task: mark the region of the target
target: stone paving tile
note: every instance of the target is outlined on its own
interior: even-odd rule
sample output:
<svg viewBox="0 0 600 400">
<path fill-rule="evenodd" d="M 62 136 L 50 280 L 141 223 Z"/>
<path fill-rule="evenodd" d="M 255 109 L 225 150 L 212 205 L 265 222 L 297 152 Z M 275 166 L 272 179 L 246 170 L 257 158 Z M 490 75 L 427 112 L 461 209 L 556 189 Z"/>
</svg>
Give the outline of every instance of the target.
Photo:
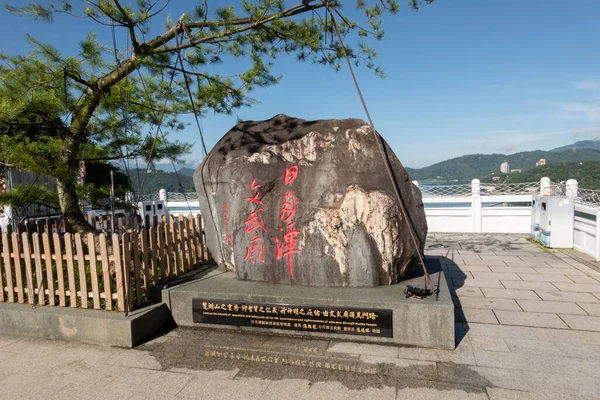
<svg viewBox="0 0 600 400">
<path fill-rule="evenodd" d="M 600 305 L 591 303 L 577 303 L 580 307 L 584 309 L 589 315 L 596 316 L 600 316 Z"/>
<path fill-rule="evenodd" d="M 536 336 L 531 328 L 527 327 L 511 326 L 495 325 L 471 323 L 468 326 L 467 336 L 488 336 L 502 338 L 511 338 L 536 339 Z"/>
<path fill-rule="evenodd" d="M 474 365 L 475 359 L 473 352 L 473 349 L 467 346 L 461 346 L 455 350 L 444 350 L 420 348 L 402 347 L 398 348 L 399 352 L 397 357 L 407 359 L 413 359 L 425 361 L 429 361 L 450 362 L 458 364 L 467 364 Z"/>
<path fill-rule="evenodd" d="M 398 357 L 398 348 L 394 346 L 388 346 L 364 343 L 338 342 L 332 341 L 327 351 L 328 352 L 341 353 L 359 355 L 367 354 L 373 356 Z"/>
<path fill-rule="evenodd" d="M 481 376 L 490 381 L 493 386 L 501 388 L 517 390 L 530 391 L 531 387 L 527 381 L 523 377 L 523 371 L 512 369 L 472 366 L 470 368 Z"/>
<path fill-rule="evenodd" d="M 502 288 L 504 287 L 499 280 L 475 279 L 471 279 L 461 280 L 456 278 L 452 278 L 453 286 L 458 287 L 477 287 L 484 288 L 482 287 L 498 288 Z"/>
<path fill-rule="evenodd" d="M 569 328 L 557 315 L 553 314 L 525 312 L 494 310 L 496 315 L 501 324 L 506 325 L 511 325 L 533 327 L 564 328 Z"/>
<path fill-rule="evenodd" d="M 574 375 L 566 375 L 555 370 L 555 373 L 539 373 L 541 372 L 532 373 L 528 372 L 524 373 L 534 391 L 553 394 L 564 394 L 572 396 L 576 396 L 597 397 L 600 392 L 600 381 L 594 378 Z"/>
<path fill-rule="evenodd" d="M 413 400 L 417 399 L 422 400 L 438 400 L 442 399 L 453 400 L 484 400 L 488 399 L 487 393 L 472 393 L 459 389 L 445 390 L 430 388 L 404 388 L 398 390 L 396 400 Z"/>
<path fill-rule="evenodd" d="M 468 271 L 467 271 L 448 270 L 450 271 L 444 271 L 444 274 L 447 280 L 449 278 L 470 279 L 473 279 L 472 273 Z"/>
<path fill-rule="evenodd" d="M 600 283 L 600 281 L 589 276 L 579 275 L 573 275 L 569 273 L 567 277 L 576 283 L 596 284 Z"/>
<path fill-rule="evenodd" d="M 492 272 L 503 273 L 539 273 L 533 267 L 509 266 L 491 266 L 488 268 L 490 268 Z"/>
<path fill-rule="evenodd" d="M 480 255 L 481 259 L 485 260 L 500 261 L 504 262 L 513 261 L 522 261 L 518 256 L 514 255 L 504 255 L 498 256 L 500 255 Z"/>
<path fill-rule="evenodd" d="M 586 274 L 585 273 L 576 269 L 564 270 L 566 269 L 548 268 L 543 268 L 533 267 L 534 273 L 537 273 L 549 275 L 562 275 L 579 276 L 583 276 Z"/>
<path fill-rule="evenodd" d="M 530 251 L 520 250 L 495 250 L 492 252 L 498 255 L 504 255 L 521 257 L 522 256 L 534 256 L 534 253 Z"/>
<path fill-rule="evenodd" d="M 293 394 L 294 398 L 301 399 L 308 398 L 308 392 L 310 388 L 310 381 L 303 379 L 284 379 L 275 381 L 269 382 L 267 387 L 261 398 L 263 400 L 279 400 L 289 398 Z"/>
<path fill-rule="evenodd" d="M 0 379 L 0 397 L 4 399 L 41 399 L 47 397 L 65 387 L 70 382 L 56 378 L 50 378 L 46 376 L 43 380 L 38 376 L 19 373 L 15 373 Z"/>
<path fill-rule="evenodd" d="M 112 354 L 108 354 L 99 361 L 101 363 L 116 366 L 158 370 L 162 369 L 161 364 L 151 355 L 147 351 L 133 350 L 124 350 L 121 352 L 116 352 Z"/>
<path fill-rule="evenodd" d="M 43 397 L 52 400 L 109 400 L 132 399 L 136 396 L 143 395 L 147 399 L 166 399 L 170 396 L 165 397 L 161 397 L 160 393 L 140 393 L 140 389 L 134 390 L 135 389 L 126 390 L 104 387 L 93 385 L 93 380 L 85 383 L 69 383 L 59 390 L 49 396 Z M 170 398 L 173 398 L 172 394 Z"/>
<path fill-rule="evenodd" d="M 504 341 L 512 353 L 544 355 L 545 356 L 556 356 L 560 357 L 565 355 L 563 351 L 556 346 L 554 342 L 541 340 L 537 339 L 533 340 L 529 339 L 505 338 Z"/>
<path fill-rule="evenodd" d="M 537 282 L 515 281 L 502 281 L 503 286 L 509 289 L 526 289 L 533 290 L 538 291 L 536 290 L 550 291 L 557 290 L 557 287 L 551 283 L 547 282 Z"/>
<path fill-rule="evenodd" d="M 481 288 L 482 291 L 485 297 L 492 298 L 516 299 L 531 300 L 540 300 L 540 297 L 532 290 L 507 289 Z"/>
<path fill-rule="evenodd" d="M 460 299 L 460 306 L 468 308 L 475 308 L 493 310 L 506 310 L 521 311 L 521 309 L 515 300 L 511 299 L 485 298 L 475 298 L 473 297 L 469 298 L 468 297 Z"/>
<path fill-rule="evenodd" d="M 509 369 L 514 370 L 544 372 L 556 372 L 557 368 L 552 357 L 541 354 L 513 353 L 479 350 L 474 350 L 475 361 L 474 365 L 478 366 Z"/>
<path fill-rule="evenodd" d="M 110 390 L 122 390 L 126 392 L 134 390 L 140 390 L 145 392 L 154 393 L 154 392 L 173 396 L 177 395 L 192 379 L 193 375 L 184 374 L 146 369 L 128 368 L 123 370 L 119 377 L 105 386 Z"/>
<path fill-rule="evenodd" d="M 565 275 L 559 274 L 545 274 L 541 273 L 541 274 L 535 273 L 537 274 L 518 274 L 520 278 L 524 281 L 533 282 L 557 282 L 572 283 L 574 282 Z"/>
<path fill-rule="evenodd" d="M 511 352 L 507 345 L 504 339 L 502 338 L 486 336 L 476 336 L 472 335 L 465 338 L 460 344 L 466 346 L 476 349 L 483 350 L 496 351 Z"/>
<path fill-rule="evenodd" d="M 450 291 L 452 296 L 465 297 L 484 297 L 484 296 L 480 288 L 472 287 L 461 287 L 449 286 Z"/>
<path fill-rule="evenodd" d="M 231 379 L 214 379 L 195 377 L 176 394 L 180 398 L 199 398 L 200 394 L 204 399 L 219 400 L 233 400 L 238 399 L 259 400 L 267 390 L 268 386 L 263 379 L 253 378 Z"/>
<path fill-rule="evenodd" d="M 508 272 L 472 272 L 474 278 L 477 279 L 501 280 L 519 280 L 517 281 L 523 280 L 516 273 Z"/>
<path fill-rule="evenodd" d="M 491 272 L 491 268 L 485 265 L 465 265 L 447 264 L 447 267 L 449 271 L 461 271 L 468 272 L 466 271 L 473 272 L 479 271 L 484 272 Z"/>
<path fill-rule="evenodd" d="M 589 293 L 565 292 L 556 291 L 536 291 L 537 295 L 545 301 L 577 302 L 580 303 L 600 303 L 600 299 Z"/>
<path fill-rule="evenodd" d="M 587 315 L 586 311 L 580 307 L 576 303 L 564 302 L 544 301 L 524 300 L 517 300 L 517 303 L 522 307 L 523 311 L 531 312 L 552 313 L 559 313 L 581 315 Z"/>
<path fill-rule="evenodd" d="M 591 284 L 569 283 L 556 283 L 555 285 L 560 291 L 571 292 L 579 292 L 596 293 L 600 293 L 600 284 Z"/>
<path fill-rule="evenodd" d="M 596 345 L 600 346 L 600 333 L 596 332 L 554 329 L 542 328 L 530 328 L 530 330 L 536 338 L 543 340 L 555 341 L 561 343 L 566 343 L 582 345 Z"/>
<path fill-rule="evenodd" d="M 499 323 L 495 315 L 492 310 L 487 309 L 483 309 L 469 308 L 460 307 L 455 309 L 455 320 L 463 322 L 471 322 L 493 324 L 497 324 Z"/>
<path fill-rule="evenodd" d="M 499 257 L 498 259 L 490 260 L 492 259 L 482 260 L 476 263 L 475 261 L 467 262 L 466 265 L 485 265 L 489 267 L 494 266 L 509 266 Z M 516 266 L 521 266 L 521 264 L 520 264 Z"/>
<path fill-rule="evenodd" d="M 561 314 L 560 313 L 560 317 L 568 324 L 570 328 L 577 330 L 591 331 L 595 331 L 600 332 L 600 317 L 590 316 L 581 316 Z"/>
<path fill-rule="evenodd" d="M 584 400 L 593 398 L 584 398 L 580 396 L 572 396 L 563 394 L 541 393 L 537 393 L 515 390 L 496 388 L 488 388 L 487 391 L 490 400 L 574 400 L 579 399 Z"/>
<path fill-rule="evenodd" d="M 600 368 L 598 368 L 598 359 L 591 360 L 572 358 L 568 358 L 562 357 L 560 358 L 556 358 L 557 363 L 565 374 L 572 375 L 578 375 L 591 377 L 600 378 Z"/>
</svg>

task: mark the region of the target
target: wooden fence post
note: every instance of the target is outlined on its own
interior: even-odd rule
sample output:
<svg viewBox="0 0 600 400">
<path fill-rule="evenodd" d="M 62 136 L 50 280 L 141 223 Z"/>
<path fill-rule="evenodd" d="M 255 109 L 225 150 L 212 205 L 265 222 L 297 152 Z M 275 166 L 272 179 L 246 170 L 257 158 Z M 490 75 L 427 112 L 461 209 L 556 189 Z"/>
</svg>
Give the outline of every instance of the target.
<svg viewBox="0 0 600 400">
<path fill-rule="evenodd" d="M 12 271 L 10 254 L 11 252 L 11 248 L 9 240 L 9 236 L 7 232 L 2 233 L 4 262 L 5 266 L 7 285 L 8 292 L 7 297 L 9 302 L 14 302 L 14 293 L 13 276 Z"/>
<path fill-rule="evenodd" d="M 112 234 L 113 257 L 115 268 L 116 281 L 117 301 L 119 311 L 125 311 L 125 298 L 124 277 L 123 270 L 121 253 L 120 248 L 119 238 L 117 234 Z"/>
<path fill-rule="evenodd" d="M 158 255 L 160 263 L 160 281 L 164 283 L 167 279 L 166 266 L 166 251 L 164 229 L 164 225 L 161 220 L 161 223 L 157 225 L 157 239 Z"/>
<path fill-rule="evenodd" d="M 131 310 L 133 303 L 133 297 L 131 287 L 131 281 L 130 277 L 131 267 L 133 263 L 132 256 L 132 252 L 130 249 L 130 238 L 129 234 L 125 233 L 122 236 L 122 242 L 123 270 L 123 274 L 126 303 L 125 304 L 125 311 L 127 312 Z"/>
<path fill-rule="evenodd" d="M 62 249 L 60 240 L 60 236 L 57 232 L 53 234 L 54 246 L 54 257 L 56 264 L 56 269 L 58 282 L 59 300 L 59 305 L 63 307 L 66 306 L 64 274 Z"/>
<path fill-rule="evenodd" d="M 172 252 L 174 259 L 174 275 L 177 276 L 181 274 L 180 270 L 181 260 L 179 256 L 181 252 L 178 243 L 179 242 L 178 237 L 178 227 L 175 221 L 174 216 L 170 216 L 169 221 L 172 238 Z"/>
<path fill-rule="evenodd" d="M 134 231 L 132 234 L 132 240 L 131 244 L 132 248 L 132 252 L 134 271 L 135 290 L 136 296 L 136 305 L 139 306 L 142 304 L 142 298 L 141 283 L 142 285 L 140 274 L 140 260 L 138 234 Z"/>
<path fill-rule="evenodd" d="M 21 235 L 23 250 L 23 256 L 25 263 L 25 268 L 27 287 L 27 293 L 28 303 L 33 305 L 35 302 L 35 290 L 33 280 L 32 257 L 30 249 L 29 242 L 28 234 L 24 231 Z"/>
<path fill-rule="evenodd" d="M 76 254 L 78 266 L 79 278 L 79 285 L 81 296 L 81 307 L 88 308 L 88 297 L 87 280 L 87 276 L 85 262 L 85 256 L 83 250 L 82 239 L 80 233 L 76 233 L 74 236 L 75 240 Z M 90 269 L 90 275 L 95 272 Z"/>
<path fill-rule="evenodd" d="M 191 229 L 191 225 L 190 220 L 191 214 L 186 217 L 188 218 L 184 217 L 184 221 L 186 229 L 187 256 L 188 260 L 188 268 L 191 269 L 195 266 L 195 260 L 193 246 L 192 247 L 193 242 L 192 238 L 193 232 Z"/>
<path fill-rule="evenodd" d="M 18 303 L 25 303 L 24 296 L 24 291 L 22 275 L 21 255 L 18 236 L 20 235 L 16 232 L 11 233 L 12 245 L 12 251 L 17 289 Z"/>
<path fill-rule="evenodd" d="M 159 269 L 157 259 L 157 250 L 158 252 L 157 241 L 156 230 L 155 226 L 151 226 L 148 230 L 150 241 L 150 252 L 151 266 L 153 287 L 158 285 L 159 281 L 158 270 Z"/>
<path fill-rule="evenodd" d="M 49 235 L 52 235 L 48 232 L 42 233 L 42 241 L 44 249 L 44 259 L 46 268 L 47 284 L 48 289 L 49 293 L 48 302 L 49 305 L 54 306 L 55 304 L 55 297 L 56 295 L 54 285 L 54 280 L 53 265 L 51 244 Z"/>
<path fill-rule="evenodd" d="M 69 295 L 70 305 L 73 309 L 77 307 L 77 291 L 75 279 L 74 261 L 73 252 L 73 246 L 72 235 L 69 233 L 64 233 L 64 240 L 66 256 L 67 270 L 69 290 L 70 296 Z"/>
<path fill-rule="evenodd" d="M 199 250 L 198 246 L 197 229 L 195 219 L 192 214 L 189 214 L 188 218 L 191 228 L 191 243 L 193 251 L 193 255 L 194 265 L 197 268 L 201 264 L 201 260 L 200 255 L 198 251 Z"/>
<path fill-rule="evenodd" d="M 38 304 L 43 305 L 45 304 L 45 293 L 43 276 L 42 257 L 41 259 L 42 253 L 39 237 L 39 233 L 32 233 L 32 239 L 34 251 L 34 258 L 36 270 L 36 285 L 38 292 Z M 38 227 L 40 226 L 38 223 Z"/>
<path fill-rule="evenodd" d="M 106 237 L 102 232 L 99 236 L 100 251 L 101 257 L 103 275 L 103 279 L 105 299 L 105 306 L 106 310 L 112 310 L 112 295 L 110 275 L 109 264 L 109 259 L 107 246 L 106 241 Z"/>
<path fill-rule="evenodd" d="M 165 240 L 166 246 L 166 256 L 168 275 L 169 277 L 173 277 L 176 263 L 174 263 L 174 258 L 172 248 L 172 237 L 170 228 L 170 224 L 163 215 L 163 219 L 162 223 L 164 231 Z"/>
<path fill-rule="evenodd" d="M 100 293 L 98 280 L 97 259 L 97 255 L 95 247 L 95 238 L 94 234 L 90 233 L 87 235 L 88 241 L 88 254 L 90 266 L 90 273 L 92 289 L 93 299 L 93 305 L 94 309 L 100 309 Z"/>
<path fill-rule="evenodd" d="M 186 245 L 185 228 L 183 215 L 179 213 L 178 219 L 180 238 L 181 253 L 182 259 L 183 271 L 184 273 L 189 271 L 188 257 L 188 253 L 186 249 Z"/>
<path fill-rule="evenodd" d="M 4 302 L 5 295 L 4 294 L 3 271 L 3 260 L 1 256 L 0 258 L 0 302 Z M 0 253 L 2 251 L 1 247 L 0 249 Z M 0 228 L 0 232 L 1 234 L 1 230 Z"/>
<path fill-rule="evenodd" d="M 150 269 L 149 262 L 148 253 L 150 250 L 148 240 L 148 233 L 147 228 L 142 228 L 140 233 L 141 237 L 141 250 L 142 254 L 143 270 L 144 286 L 147 294 L 152 285 L 149 274 L 149 267 Z"/>
</svg>

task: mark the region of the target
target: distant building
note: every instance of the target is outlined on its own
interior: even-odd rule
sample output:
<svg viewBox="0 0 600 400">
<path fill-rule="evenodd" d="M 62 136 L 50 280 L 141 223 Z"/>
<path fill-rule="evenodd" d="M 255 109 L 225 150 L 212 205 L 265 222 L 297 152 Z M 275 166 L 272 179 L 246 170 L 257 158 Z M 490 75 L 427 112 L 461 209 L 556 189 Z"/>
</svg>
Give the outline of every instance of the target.
<svg viewBox="0 0 600 400">
<path fill-rule="evenodd" d="M 511 167 L 509 162 L 508 161 L 504 161 L 501 165 L 500 168 L 500 170 L 502 173 L 509 174 L 511 173 Z"/>
<path fill-rule="evenodd" d="M 492 177 L 492 180 L 495 181 L 499 181 L 500 179 L 500 177 L 499 176 L 496 176 Z"/>
<path fill-rule="evenodd" d="M 546 164 L 546 160 L 543 158 L 542 158 L 536 162 L 536 167 L 539 166 L 547 165 Z"/>
<path fill-rule="evenodd" d="M 509 172 L 512 173 L 518 173 L 522 172 L 522 169 L 513 169 Z"/>
</svg>

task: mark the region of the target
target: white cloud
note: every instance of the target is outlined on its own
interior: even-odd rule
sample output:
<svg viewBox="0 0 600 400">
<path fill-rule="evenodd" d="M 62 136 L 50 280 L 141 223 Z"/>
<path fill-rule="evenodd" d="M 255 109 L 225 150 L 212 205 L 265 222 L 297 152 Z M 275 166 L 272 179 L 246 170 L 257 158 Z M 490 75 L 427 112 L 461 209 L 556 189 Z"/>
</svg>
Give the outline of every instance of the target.
<svg viewBox="0 0 600 400">
<path fill-rule="evenodd" d="M 579 82 L 576 86 L 577 89 L 589 91 L 600 91 L 600 81 L 586 80 Z"/>
<path fill-rule="evenodd" d="M 567 144 L 573 137 L 579 140 L 586 137 L 592 137 L 600 132 L 600 125 L 582 128 L 548 132 L 536 132 L 524 130 L 499 130 L 491 131 L 448 139 L 431 141 L 426 139 L 408 143 L 399 143 L 396 147 L 396 153 L 405 165 L 415 168 L 421 168 L 444 160 L 469 154 L 484 153 L 482 154 L 498 153 L 509 154 L 522 151 L 547 150 Z M 426 147 L 427 151 L 423 152 Z"/>
<path fill-rule="evenodd" d="M 596 104 L 574 103 L 567 103 L 562 106 L 562 110 L 568 115 L 581 118 L 582 117 L 589 119 L 591 121 L 595 121 L 600 120 L 600 105 Z"/>
</svg>

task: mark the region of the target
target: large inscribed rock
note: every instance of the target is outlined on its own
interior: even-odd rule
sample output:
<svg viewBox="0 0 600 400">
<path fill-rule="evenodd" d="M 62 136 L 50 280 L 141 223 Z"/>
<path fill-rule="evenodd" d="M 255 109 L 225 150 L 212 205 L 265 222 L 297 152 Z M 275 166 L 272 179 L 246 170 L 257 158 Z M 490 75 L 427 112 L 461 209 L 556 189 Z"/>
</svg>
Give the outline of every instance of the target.
<svg viewBox="0 0 600 400">
<path fill-rule="evenodd" d="M 200 201 L 200 209 L 205 219 L 207 246 L 217 263 L 235 272 L 240 279 L 318 286 L 371 286 L 392 284 L 411 275 L 415 268 L 417 251 L 411 239 L 407 222 L 402 216 L 380 153 L 369 126 L 359 119 L 310 121 L 279 115 L 267 121 L 240 122 L 219 141 L 195 172 L 194 180 Z M 417 237 L 419 250 L 423 249 L 427 227 L 420 191 L 409 179 L 405 170 L 386 143 L 386 150 Z"/>
</svg>

